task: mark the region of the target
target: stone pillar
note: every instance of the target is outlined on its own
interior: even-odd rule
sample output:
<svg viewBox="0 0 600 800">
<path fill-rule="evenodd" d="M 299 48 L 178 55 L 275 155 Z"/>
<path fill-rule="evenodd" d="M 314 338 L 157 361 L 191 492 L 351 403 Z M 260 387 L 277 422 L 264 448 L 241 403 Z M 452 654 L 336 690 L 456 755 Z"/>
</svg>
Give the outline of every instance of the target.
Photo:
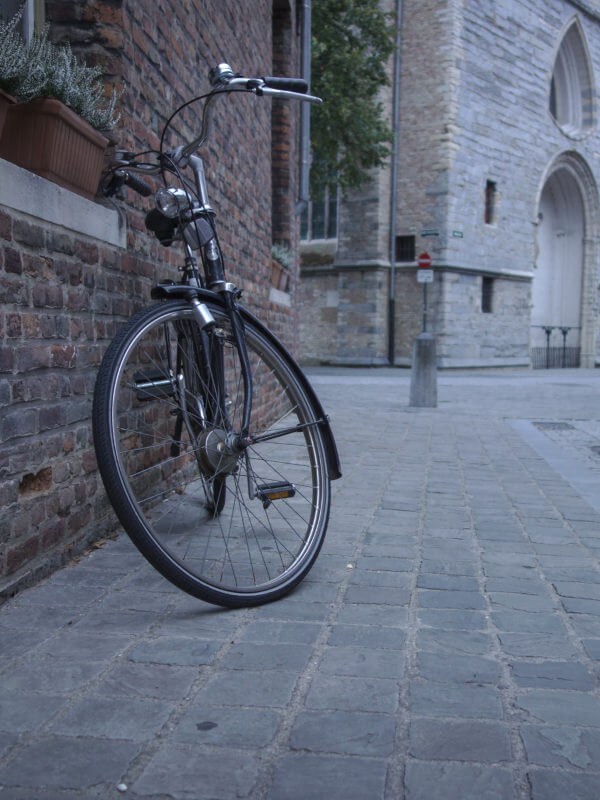
<svg viewBox="0 0 600 800">
<path fill-rule="evenodd" d="M 437 372 L 436 339 L 431 333 L 421 333 L 415 340 L 413 350 L 413 359 L 412 363 L 409 406 L 414 407 L 437 407 Z"/>
</svg>

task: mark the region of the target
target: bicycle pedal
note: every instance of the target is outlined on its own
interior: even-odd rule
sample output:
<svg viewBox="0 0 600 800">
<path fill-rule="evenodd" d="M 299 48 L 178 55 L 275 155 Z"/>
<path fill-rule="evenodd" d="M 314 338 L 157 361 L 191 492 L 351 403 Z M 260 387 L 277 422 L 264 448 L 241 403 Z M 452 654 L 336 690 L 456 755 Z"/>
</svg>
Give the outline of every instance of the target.
<svg viewBox="0 0 600 800">
<path fill-rule="evenodd" d="M 275 483 L 256 485 L 256 496 L 262 500 L 264 509 L 269 507 L 274 500 L 294 497 L 296 490 L 294 484 L 286 482 L 273 482 Z"/>
</svg>

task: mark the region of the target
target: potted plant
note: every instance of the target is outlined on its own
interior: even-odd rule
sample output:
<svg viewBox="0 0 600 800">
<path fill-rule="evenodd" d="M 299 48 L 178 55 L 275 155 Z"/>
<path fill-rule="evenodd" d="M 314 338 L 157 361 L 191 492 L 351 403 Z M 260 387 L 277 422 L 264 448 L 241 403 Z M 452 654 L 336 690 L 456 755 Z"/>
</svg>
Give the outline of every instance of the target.
<svg viewBox="0 0 600 800">
<path fill-rule="evenodd" d="M 117 95 L 113 88 L 111 99 L 104 99 L 100 67 L 89 67 L 79 62 L 68 45 L 57 46 L 48 41 L 46 28 L 42 33 L 33 37 L 28 46 L 20 38 L 22 53 L 17 53 L 17 42 L 12 35 L 11 42 L 15 50 L 10 87 L 18 102 L 9 106 L 0 138 L 0 156 L 91 199 L 96 192 L 103 162 L 103 157 L 108 141 L 100 131 L 112 128 L 116 124 L 115 107 Z M 13 19 L 8 25 L 13 25 L 11 33 L 15 34 Z"/>
<path fill-rule="evenodd" d="M 1 135 L 8 108 L 17 102 L 13 95 L 14 89 L 18 81 L 17 76 L 22 75 L 25 69 L 26 51 L 23 41 L 16 30 L 22 11 L 21 9 L 10 21 L 4 21 L 0 16 L 0 137 Z"/>
</svg>

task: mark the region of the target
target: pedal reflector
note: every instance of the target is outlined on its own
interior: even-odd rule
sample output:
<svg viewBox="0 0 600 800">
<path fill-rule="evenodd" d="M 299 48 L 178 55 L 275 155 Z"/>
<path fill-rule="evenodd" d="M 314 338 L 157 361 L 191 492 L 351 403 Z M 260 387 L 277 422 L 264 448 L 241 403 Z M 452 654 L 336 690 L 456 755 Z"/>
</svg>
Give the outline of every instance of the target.
<svg viewBox="0 0 600 800">
<path fill-rule="evenodd" d="M 266 508 L 272 501 L 280 499 L 290 498 L 294 496 L 296 492 L 294 484 L 286 482 L 277 482 L 268 484 L 256 485 L 257 495 L 263 502 Z"/>
</svg>

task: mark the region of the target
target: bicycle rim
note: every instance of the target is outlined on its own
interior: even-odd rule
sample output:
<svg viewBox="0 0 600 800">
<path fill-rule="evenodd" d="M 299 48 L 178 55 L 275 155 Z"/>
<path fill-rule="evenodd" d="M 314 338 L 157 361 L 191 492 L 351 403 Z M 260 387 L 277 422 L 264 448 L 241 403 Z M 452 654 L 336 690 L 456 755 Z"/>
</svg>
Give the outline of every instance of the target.
<svg viewBox="0 0 600 800">
<path fill-rule="evenodd" d="M 201 335 L 188 304 L 163 304 L 153 307 L 125 332 L 109 359 L 98 415 L 107 426 L 101 469 L 111 501 L 123 525 L 143 554 L 170 580 L 189 593 L 223 605 L 250 605 L 276 599 L 297 584 L 313 564 L 325 534 L 329 510 L 329 485 L 323 443 L 310 401 L 281 352 L 250 322 L 244 326 L 253 384 L 253 398 L 249 446 L 240 451 L 230 447 L 242 425 L 243 383 L 239 357 L 227 315 L 217 306 L 210 306 L 217 323 L 212 333 Z M 213 378 L 222 370 L 224 394 Z"/>
</svg>

